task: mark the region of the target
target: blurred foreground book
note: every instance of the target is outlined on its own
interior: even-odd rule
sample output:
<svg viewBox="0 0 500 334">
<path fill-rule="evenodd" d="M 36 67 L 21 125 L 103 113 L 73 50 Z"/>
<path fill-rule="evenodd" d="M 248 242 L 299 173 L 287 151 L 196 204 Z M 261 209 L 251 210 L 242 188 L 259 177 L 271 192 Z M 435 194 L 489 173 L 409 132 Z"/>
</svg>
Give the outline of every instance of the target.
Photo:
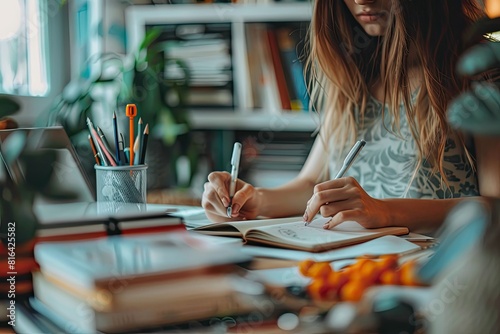
<svg viewBox="0 0 500 334">
<path fill-rule="evenodd" d="M 245 279 L 239 275 L 240 265 L 250 263 L 251 257 L 241 252 L 241 241 L 182 232 L 128 237 L 119 236 L 78 242 L 42 243 L 35 246 L 35 258 L 40 266 L 40 272 L 34 273 L 34 305 L 41 304 L 45 315 L 67 332 L 85 333 L 98 331 L 111 332 L 131 331 L 158 326 L 162 326 L 218 316 L 248 313 L 254 308 L 254 297 L 244 291 Z"/>
</svg>

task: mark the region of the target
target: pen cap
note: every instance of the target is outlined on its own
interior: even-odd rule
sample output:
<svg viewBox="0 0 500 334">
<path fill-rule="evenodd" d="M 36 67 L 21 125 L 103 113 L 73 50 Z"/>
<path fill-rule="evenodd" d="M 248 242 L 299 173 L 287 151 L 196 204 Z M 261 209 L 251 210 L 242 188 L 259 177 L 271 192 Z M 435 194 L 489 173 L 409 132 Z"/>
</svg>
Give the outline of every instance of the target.
<svg viewBox="0 0 500 334">
<path fill-rule="evenodd" d="M 356 143 L 348 154 L 346 158 L 345 159 L 346 162 L 352 162 L 353 160 L 364 146 L 365 146 L 366 142 L 364 140 L 360 140 L 356 142 Z"/>
<path fill-rule="evenodd" d="M 231 165 L 239 167 L 242 146 L 241 143 L 237 142 L 235 142 L 233 147 L 233 151 L 231 161 Z"/>
<path fill-rule="evenodd" d="M 137 108 L 135 104 L 127 104 L 126 106 L 125 113 L 127 117 L 135 117 L 137 114 Z"/>
</svg>

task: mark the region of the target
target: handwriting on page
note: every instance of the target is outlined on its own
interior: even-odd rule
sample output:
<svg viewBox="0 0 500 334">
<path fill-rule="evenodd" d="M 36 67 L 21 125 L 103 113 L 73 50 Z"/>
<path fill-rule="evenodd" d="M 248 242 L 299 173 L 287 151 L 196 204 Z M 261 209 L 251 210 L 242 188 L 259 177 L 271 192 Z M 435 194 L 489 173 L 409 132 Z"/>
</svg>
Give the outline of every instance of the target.
<svg viewBox="0 0 500 334">
<path fill-rule="evenodd" d="M 320 244 L 351 239 L 354 237 L 373 233 L 364 229 L 358 224 L 355 222 L 346 222 L 331 230 L 326 230 L 322 228 L 325 222 L 329 220 L 329 218 L 318 218 L 307 226 L 304 226 L 303 222 L 297 222 L 264 227 L 259 229 L 271 235 L 277 236 L 283 239 L 291 240 L 309 244 Z"/>
</svg>

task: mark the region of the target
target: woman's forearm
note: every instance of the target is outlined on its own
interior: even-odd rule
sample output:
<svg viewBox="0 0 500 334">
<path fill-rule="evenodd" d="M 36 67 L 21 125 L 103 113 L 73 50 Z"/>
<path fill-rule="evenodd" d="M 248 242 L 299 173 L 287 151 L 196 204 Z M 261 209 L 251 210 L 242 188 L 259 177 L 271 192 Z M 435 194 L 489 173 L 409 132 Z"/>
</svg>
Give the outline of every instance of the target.
<svg viewBox="0 0 500 334">
<path fill-rule="evenodd" d="M 406 226 L 412 231 L 418 231 L 423 232 L 434 231 L 439 228 L 452 208 L 460 202 L 467 198 L 457 198 L 455 199 L 386 199 L 382 200 L 387 207 L 388 226 Z"/>
<path fill-rule="evenodd" d="M 315 183 L 303 178 L 298 178 L 282 186 L 275 188 L 256 188 L 257 194 L 259 198 L 259 215 L 266 217 L 282 217 L 303 215 L 306 205 L 312 194 Z"/>
</svg>

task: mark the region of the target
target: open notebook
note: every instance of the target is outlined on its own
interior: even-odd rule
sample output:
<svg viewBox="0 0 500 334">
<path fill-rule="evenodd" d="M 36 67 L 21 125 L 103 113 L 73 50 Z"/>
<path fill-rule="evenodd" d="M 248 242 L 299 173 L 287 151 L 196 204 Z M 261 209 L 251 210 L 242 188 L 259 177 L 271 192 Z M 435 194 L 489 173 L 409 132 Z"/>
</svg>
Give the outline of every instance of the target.
<svg viewBox="0 0 500 334">
<path fill-rule="evenodd" d="M 238 236 L 243 238 L 247 242 L 254 242 L 284 248 L 314 252 L 323 251 L 345 246 L 359 243 L 387 235 L 401 235 L 408 234 L 409 230 L 405 227 L 389 227 L 374 229 L 366 229 L 356 222 L 348 221 L 342 223 L 331 230 L 326 230 L 321 227 L 331 218 L 316 218 L 306 227 L 301 217 L 260 220 L 241 221 L 212 224 L 192 229 L 205 234 L 224 236 Z"/>
</svg>

